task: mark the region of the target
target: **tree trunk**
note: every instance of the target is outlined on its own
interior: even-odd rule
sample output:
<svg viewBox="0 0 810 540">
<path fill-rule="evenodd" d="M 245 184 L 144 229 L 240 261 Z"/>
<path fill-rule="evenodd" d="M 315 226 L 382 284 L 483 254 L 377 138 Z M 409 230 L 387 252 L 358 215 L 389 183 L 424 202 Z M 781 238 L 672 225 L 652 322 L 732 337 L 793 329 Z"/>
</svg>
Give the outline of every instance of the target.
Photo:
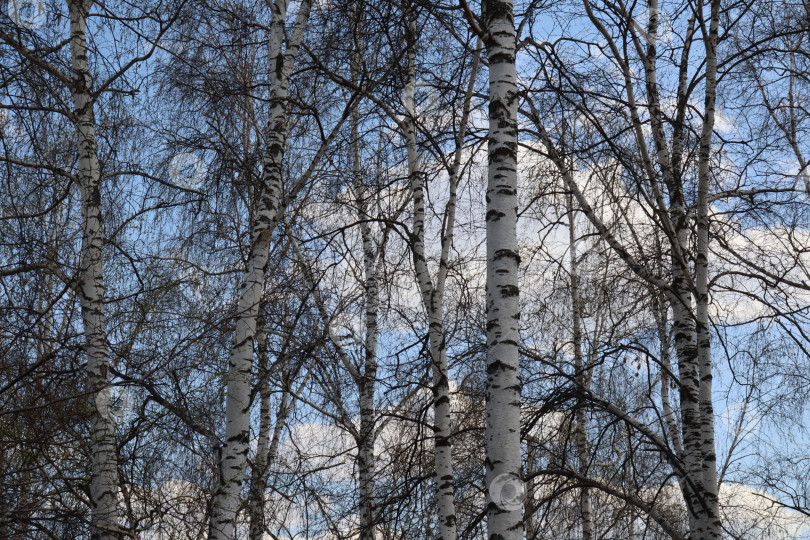
<svg viewBox="0 0 810 540">
<path fill-rule="evenodd" d="M 100 177 L 95 129 L 94 105 L 91 93 L 92 82 L 88 62 L 86 27 L 86 19 L 91 3 L 86 1 L 69 1 L 70 43 L 73 78 L 72 94 L 78 138 L 78 174 L 82 205 L 82 239 L 79 293 L 87 352 L 88 395 L 90 402 L 92 431 L 91 448 L 92 458 L 90 496 L 91 508 L 91 539 L 96 540 L 114 540 L 118 527 L 117 504 L 117 456 L 114 425 L 111 409 L 109 362 L 104 303 L 105 292 L 103 280 L 103 240 L 101 204 Z"/>
<path fill-rule="evenodd" d="M 417 280 L 428 320 L 428 335 L 433 383 L 434 441 L 434 478 L 436 486 L 438 540 L 455 540 L 457 535 L 454 495 L 454 480 L 451 437 L 452 433 L 452 417 L 444 322 L 444 286 L 446 281 L 449 252 L 454 226 L 459 164 L 469 110 L 471 90 L 466 95 L 453 165 L 449 173 L 450 193 L 445 215 L 445 227 L 441 241 L 442 248 L 439 271 L 435 287 L 428 267 L 425 254 L 425 227 L 424 174 L 421 169 L 417 149 L 415 100 L 417 23 L 415 15 L 411 10 L 408 14 L 408 78 L 405 89 L 405 115 L 404 127 L 407 147 L 408 167 L 414 216 L 411 234 L 412 251 Z M 478 62 L 476 53 L 470 83 L 474 83 Z"/>
<path fill-rule="evenodd" d="M 674 411 L 672 407 L 670 394 L 671 376 L 671 358 L 670 335 L 668 328 L 668 305 L 660 292 L 653 290 L 654 305 L 653 307 L 660 344 L 660 369 L 661 373 L 660 392 L 667 437 L 671 442 L 677 456 L 683 455 L 683 447 Z"/>
<path fill-rule="evenodd" d="M 376 462 L 374 454 L 375 430 L 375 402 L 374 398 L 377 376 L 377 366 L 378 318 L 379 300 L 377 262 L 377 252 L 369 222 L 367 195 L 361 175 L 359 144 L 359 114 L 356 109 L 352 114 L 353 176 L 361 223 L 360 227 L 361 231 L 364 267 L 364 314 L 365 328 L 363 372 L 358 383 L 360 412 L 360 429 L 358 445 L 358 463 L 360 502 L 360 540 L 373 540 L 375 536 L 375 523 L 374 494 Z"/>
<path fill-rule="evenodd" d="M 270 468 L 275 460 L 283 427 L 290 410 L 290 395 L 288 383 L 284 375 L 282 394 L 276 414 L 275 426 L 273 425 L 271 409 L 272 403 L 269 382 L 269 366 L 267 350 L 267 336 L 263 317 L 259 314 L 256 342 L 259 363 L 258 368 L 258 378 L 260 402 L 260 421 L 255 460 L 251 470 L 250 491 L 248 506 L 249 518 L 249 540 L 262 540 L 265 529 L 265 492 L 268 482 Z M 282 371 L 285 359 L 281 357 Z"/>
<path fill-rule="evenodd" d="M 379 299 L 377 265 L 377 249 L 373 240 L 368 207 L 368 191 L 363 181 L 359 134 L 360 114 L 359 108 L 355 107 L 352 111 L 350 120 L 351 126 L 352 182 L 357 203 L 362 243 L 364 270 L 364 312 L 365 332 L 363 356 L 364 360 L 363 370 L 357 382 L 360 411 L 360 430 L 358 436 L 358 469 L 360 524 L 360 540 L 375 540 L 375 508 L 374 499 L 376 462 L 374 453 L 375 431 L 375 392 L 377 377 L 377 367 L 378 317 Z M 351 66 L 352 83 L 358 84 L 362 59 L 361 42 L 359 30 L 361 25 L 361 10 L 358 6 L 355 13 L 356 21 L 355 50 L 352 57 Z"/>
<path fill-rule="evenodd" d="M 486 37 L 485 41 L 489 63 L 489 110 L 487 210 L 486 216 L 487 272 L 486 302 L 487 320 L 487 417 L 486 421 L 487 527 L 490 540 L 519 540 L 523 538 L 521 457 L 520 436 L 520 400 L 521 386 L 518 349 L 519 331 L 518 272 L 519 260 L 516 231 L 517 209 L 517 134 L 516 42 L 512 4 L 511 0 L 485 0 L 483 4 Z"/>
<path fill-rule="evenodd" d="M 572 306 L 572 332 L 573 342 L 575 379 L 579 392 L 584 393 L 588 391 L 590 384 L 589 369 L 585 366 L 583 353 L 582 318 L 582 310 L 583 304 L 580 296 L 575 224 L 573 200 L 573 195 L 569 194 L 566 198 L 569 223 L 569 246 L 570 286 Z M 575 415 L 575 443 L 577 449 L 579 472 L 582 476 L 587 476 L 588 471 L 589 451 L 587 436 L 587 418 L 583 399 L 579 399 Z M 594 536 L 591 493 L 587 487 L 581 489 L 580 503 L 582 534 L 582 540 L 592 540 Z"/>
<path fill-rule="evenodd" d="M 708 307 L 709 301 L 708 280 L 709 230 L 709 190 L 712 137 L 714 125 L 717 78 L 717 51 L 720 1 L 712 0 L 708 35 L 706 39 L 706 83 L 704 107 L 704 114 L 699 153 L 697 203 L 697 244 L 695 264 L 697 355 L 700 380 L 699 399 L 702 469 L 702 478 L 704 486 L 703 496 L 706 504 L 704 522 L 705 538 L 717 540 L 722 537 L 719 506 L 712 395 L 712 365 Z"/>
<path fill-rule="evenodd" d="M 312 2 L 305 0 L 300 7 L 293 31 L 284 50 L 285 24 L 288 0 L 279 0 L 272 4 L 272 18 L 268 51 L 271 64 L 270 75 L 271 98 L 270 116 L 265 134 L 265 157 L 262 176 L 257 191 L 257 207 L 252 230 L 251 246 L 237 308 L 235 337 L 228 368 L 226 398 L 226 424 L 225 437 L 220 453 L 218 485 L 213 499 L 208 540 L 233 540 L 241 487 L 246 465 L 250 430 L 250 379 L 258 310 L 261 300 L 271 237 L 281 213 L 283 161 L 287 134 L 287 120 L 286 109 L 290 70 L 307 22 Z"/>
</svg>

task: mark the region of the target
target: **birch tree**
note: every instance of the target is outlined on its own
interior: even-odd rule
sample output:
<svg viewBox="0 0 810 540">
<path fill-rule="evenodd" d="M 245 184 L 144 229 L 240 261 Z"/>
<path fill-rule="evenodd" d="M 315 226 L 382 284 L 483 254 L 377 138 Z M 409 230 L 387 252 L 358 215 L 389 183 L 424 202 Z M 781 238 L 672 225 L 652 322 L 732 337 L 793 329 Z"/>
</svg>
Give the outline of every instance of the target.
<svg viewBox="0 0 810 540">
<path fill-rule="evenodd" d="M 516 540 L 523 537 L 522 504 L 509 504 L 511 499 L 523 493 L 520 424 L 521 385 L 518 353 L 520 308 L 518 302 L 518 266 L 520 260 L 517 249 L 517 121 L 518 99 L 516 75 L 516 42 L 512 1 L 485 0 L 482 5 L 487 57 L 489 64 L 489 106 L 488 171 L 486 221 L 487 249 L 487 425 L 486 467 L 487 477 L 487 533 L 491 540 Z"/>
<path fill-rule="evenodd" d="M 271 101 L 270 117 L 267 122 L 265 159 L 257 195 L 257 208 L 252 227 L 250 254 L 248 258 L 243 285 L 239 295 L 236 331 L 228 371 L 225 438 L 220 453 L 218 486 L 213 499 L 209 538 L 227 540 L 233 539 L 239 503 L 239 496 L 246 464 L 249 439 L 250 375 L 253 358 L 256 323 L 264 282 L 264 276 L 272 233 L 282 213 L 283 162 L 287 128 L 286 106 L 290 72 L 303 37 L 312 2 L 303 2 L 299 8 L 289 40 L 284 47 L 288 2 L 281 0 L 271 6 L 272 20 L 269 32 L 268 57 L 271 63 L 270 75 Z"/>
<path fill-rule="evenodd" d="M 709 238 L 708 196 L 716 88 L 719 3 L 698 4 L 687 22 L 680 63 L 676 64 L 678 76 L 676 106 L 677 113 L 669 141 L 663 110 L 657 62 L 658 57 L 659 11 L 657 3 L 649 3 L 649 16 L 643 29 L 626 13 L 621 14 L 629 21 L 626 39 L 640 59 L 643 86 L 648 102 L 644 107 L 655 152 L 648 153 L 648 141 L 642 128 L 641 105 L 636 101 L 631 62 L 614 37 L 615 30 L 604 25 L 595 6 L 586 1 L 583 5 L 596 33 L 606 40 L 611 56 L 616 62 L 623 92 L 626 99 L 635 145 L 641 151 L 641 164 L 649 190 L 644 202 L 651 205 L 657 222 L 670 242 L 669 269 L 671 281 L 667 282 L 615 235 L 594 210 L 576 182 L 559 149 L 546 131 L 545 122 L 535 108 L 527 113 L 534 123 L 551 161 L 555 163 L 579 206 L 603 239 L 639 277 L 666 294 L 672 310 L 678 364 L 683 454 L 670 460 L 682 480 L 683 495 L 690 513 L 690 532 L 698 538 L 720 538 L 721 532 L 714 440 L 714 415 L 712 407 L 712 368 L 708 313 L 709 299 L 707 286 Z M 697 200 L 690 211 L 686 200 L 685 114 L 690 90 L 687 77 L 690 49 L 697 40 L 703 45 L 706 62 L 705 66 L 704 109 L 697 151 Z M 688 217 L 691 210 L 697 215 L 695 257 L 690 260 L 692 228 Z"/>
<path fill-rule="evenodd" d="M 437 492 L 438 539 L 455 540 L 457 534 L 456 527 L 452 446 L 452 422 L 446 336 L 444 318 L 444 296 L 454 229 L 459 178 L 463 155 L 465 136 L 480 56 L 475 52 L 463 101 L 458 133 L 455 137 L 455 146 L 448 169 L 448 199 L 442 224 L 440 253 L 435 283 L 428 267 L 425 249 L 425 210 L 424 179 L 417 137 L 419 120 L 416 108 L 416 76 L 418 32 L 417 17 L 412 6 L 406 6 L 408 64 L 404 94 L 405 116 L 401 126 L 406 140 L 408 172 L 413 210 L 413 225 L 410 235 L 416 277 L 428 321 L 428 337 L 433 381 L 434 447 L 434 475 Z"/>
<path fill-rule="evenodd" d="M 585 392 L 589 391 L 590 383 L 590 366 L 586 366 L 583 351 L 583 342 L 582 315 L 583 303 L 580 292 L 580 278 L 578 264 L 577 235 L 575 225 L 575 215 L 573 199 L 569 194 L 566 199 L 569 235 L 569 264 L 572 325 L 572 340 L 574 359 L 574 368 L 577 385 Z M 586 411 L 581 400 L 575 411 L 575 431 L 578 465 L 580 474 L 587 475 L 589 459 L 587 420 Z M 594 536 L 593 507 L 591 495 L 588 487 L 582 487 L 580 501 L 580 508 L 582 524 L 582 540 L 592 540 Z"/>
<path fill-rule="evenodd" d="M 313 363 L 306 364 L 310 357 L 321 345 L 320 335 L 308 336 L 305 319 L 307 314 L 306 302 L 296 302 L 294 291 L 287 289 L 285 282 L 279 294 L 274 296 L 278 303 L 271 309 L 265 304 L 258 314 L 256 344 L 258 359 L 256 369 L 256 388 L 253 393 L 259 396 L 259 423 L 256 440 L 256 451 L 252 462 L 248 501 L 249 535 L 250 540 L 261 540 L 268 530 L 267 501 L 266 492 L 272 468 L 276 465 L 279 449 L 286 426 L 296 404 L 297 396 L 302 395 L 309 381 Z M 267 314 L 279 319 L 278 329 L 268 324 Z M 270 331 L 275 331 L 276 340 L 269 336 Z M 270 342 L 277 340 L 279 344 L 274 348 Z M 277 400 L 272 399 L 275 393 L 281 393 Z M 275 351 L 272 365 L 269 358 Z"/>
<path fill-rule="evenodd" d="M 88 28 L 88 18 L 98 15 L 114 25 L 125 9 L 118 5 L 103 7 L 100 14 L 90 14 L 92 9 L 100 7 L 91 1 L 72 0 L 65 3 L 68 38 L 46 45 L 59 27 L 36 29 L 36 24 L 46 25 L 60 21 L 61 10 L 47 11 L 42 3 L 32 16 L 14 12 L 17 28 L 2 25 L 0 39 L 35 75 L 28 82 L 37 80 L 48 81 L 42 88 L 43 96 L 53 96 L 56 105 L 41 108 L 42 113 L 64 115 L 72 125 L 76 138 L 75 173 L 70 167 L 46 166 L 53 172 L 74 182 L 79 192 L 81 243 L 76 275 L 53 266 L 55 273 L 75 290 L 81 310 L 87 381 L 83 392 L 87 399 L 91 429 L 89 445 L 91 457 L 89 495 L 91 538 L 116 538 L 120 533 L 118 499 L 120 487 L 114 423 L 111 400 L 111 368 L 104 272 L 106 235 L 103 212 L 102 185 L 104 178 L 117 176 L 112 166 L 103 177 L 97 137 L 98 123 L 95 110 L 100 100 L 113 89 L 125 90 L 128 73 L 147 58 L 148 54 L 119 57 L 110 62 L 111 70 L 92 65 L 90 59 L 100 52 L 91 46 L 93 31 Z M 11 106 L 37 112 L 39 103 L 12 103 Z M 48 148 L 36 149 L 39 141 L 33 140 L 35 151 L 46 151 L 35 160 L 50 160 Z M 131 21 L 143 21 L 143 12 L 130 12 Z M 68 50 L 66 63 L 58 55 L 66 45 Z M 161 21 L 157 21 L 158 33 L 166 30 Z M 20 165 L 39 167 L 35 161 Z M 62 100 L 66 92 L 70 98 Z"/>
<path fill-rule="evenodd" d="M 117 509 L 117 459 L 114 427 L 110 413 L 110 392 L 109 355 L 105 323 L 103 272 L 103 244 L 99 161 L 97 152 L 94 111 L 91 95 L 92 83 L 89 69 L 86 19 L 92 3 L 87 1 L 70 1 L 69 5 L 70 27 L 70 45 L 73 74 L 72 93 L 76 126 L 79 139 L 79 171 L 78 178 L 82 202 L 83 234 L 79 293 L 87 343 L 88 365 L 88 388 L 94 412 L 92 423 L 92 442 L 93 466 L 90 490 L 93 530 L 90 537 L 102 539 L 115 539 L 118 524 Z"/>
</svg>

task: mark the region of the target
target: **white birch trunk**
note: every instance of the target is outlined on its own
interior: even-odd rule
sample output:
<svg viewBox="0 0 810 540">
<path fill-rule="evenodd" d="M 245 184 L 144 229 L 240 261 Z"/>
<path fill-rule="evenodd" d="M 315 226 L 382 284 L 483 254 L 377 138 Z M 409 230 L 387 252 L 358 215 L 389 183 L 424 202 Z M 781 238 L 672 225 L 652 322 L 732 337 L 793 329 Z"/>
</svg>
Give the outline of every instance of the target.
<svg viewBox="0 0 810 540">
<path fill-rule="evenodd" d="M 690 531 L 696 531 L 700 528 L 701 510 L 699 495 L 703 490 L 700 462 L 700 418 L 698 405 L 699 393 L 699 376 L 697 362 L 696 330 L 690 282 L 682 263 L 673 252 L 671 256 L 672 289 L 670 302 L 673 313 L 673 328 L 680 386 L 679 396 L 683 445 L 682 459 L 686 473 L 686 477 L 681 485 L 686 487 L 684 498 L 689 509 Z M 678 232 L 677 241 L 683 248 L 688 245 L 688 225 L 686 215 L 681 201 L 677 198 L 670 210 L 673 222 Z"/>
<path fill-rule="evenodd" d="M 661 371 L 660 392 L 662 404 L 662 408 L 666 429 L 667 436 L 671 442 L 677 456 L 682 456 L 683 448 L 676 418 L 672 405 L 670 393 L 670 386 L 672 382 L 671 371 L 671 358 L 670 335 L 668 329 L 668 305 L 660 292 L 653 291 L 654 299 L 654 312 L 660 344 L 660 361 Z"/>
<path fill-rule="evenodd" d="M 573 202 L 573 195 L 569 194 L 567 198 L 567 210 L 569 222 L 569 251 L 570 281 L 572 308 L 572 333 L 574 353 L 574 361 L 575 379 L 579 392 L 585 392 L 589 391 L 590 381 L 589 372 L 584 363 L 582 340 L 582 311 L 583 305 L 580 296 L 578 262 L 575 225 L 575 216 Z M 575 425 L 575 442 L 577 450 L 579 473 L 583 476 L 587 476 L 588 471 L 589 451 L 587 436 L 587 417 L 584 408 L 584 400 L 579 399 L 574 421 Z M 592 540 L 594 536 L 593 509 L 590 490 L 585 487 L 581 489 L 580 503 L 582 536 L 582 540 Z"/>
<path fill-rule="evenodd" d="M 358 464 L 360 507 L 360 540 L 375 540 L 375 510 L 374 499 L 376 462 L 374 453 L 375 431 L 375 402 L 374 397 L 377 378 L 378 313 L 379 303 L 377 253 L 369 221 L 367 194 L 362 178 L 359 145 L 359 112 L 356 108 L 352 114 L 353 180 L 359 211 L 364 267 L 364 317 L 365 327 L 363 371 L 358 382 L 360 413 L 360 427 L 358 445 Z"/>
<path fill-rule="evenodd" d="M 715 115 L 717 76 L 717 51 L 720 1 L 712 0 L 711 5 L 711 15 L 708 34 L 705 39 L 706 47 L 706 85 L 704 106 L 705 110 L 699 152 L 697 203 L 697 243 L 695 267 L 697 349 L 700 380 L 699 399 L 702 468 L 703 496 L 706 505 L 703 522 L 704 538 L 714 540 L 722 539 L 722 531 L 719 508 L 712 391 L 712 364 L 708 309 L 709 299 L 708 283 L 709 227 L 709 192 L 711 149 Z"/>
<path fill-rule="evenodd" d="M 285 24 L 288 0 L 278 0 L 272 4 L 272 18 L 268 51 L 271 65 L 270 74 L 271 99 L 270 116 L 265 134 L 266 149 L 255 217 L 252 226 L 252 242 L 237 306 L 235 336 L 228 367 L 226 398 L 226 423 L 225 436 L 220 453 L 217 488 L 213 498 L 209 532 L 209 540 L 233 540 L 241 490 L 247 458 L 250 429 L 250 375 L 253 358 L 257 316 L 262 293 L 271 237 L 281 213 L 283 159 L 287 135 L 287 120 L 286 109 L 290 70 L 302 38 L 312 3 L 306 0 L 301 4 L 292 34 L 284 51 Z"/>
<path fill-rule="evenodd" d="M 88 64 L 86 18 L 92 2 L 84 1 L 68 1 L 70 21 L 70 45 L 73 74 L 72 96 L 74 108 L 73 113 L 78 135 L 78 176 L 81 195 L 83 235 L 82 239 L 79 293 L 86 342 L 88 385 L 92 430 L 91 448 L 92 458 L 90 491 L 91 513 L 91 539 L 96 540 L 112 540 L 117 538 L 118 523 L 117 508 L 117 456 L 113 418 L 111 414 L 109 360 L 105 318 L 103 272 L 103 236 L 101 206 L 100 176 L 95 129 L 94 105 L 91 93 L 92 81 Z"/>
<path fill-rule="evenodd" d="M 260 402 L 260 421 L 255 459 L 251 470 L 250 491 L 248 506 L 249 518 L 249 540 L 263 540 L 265 528 L 265 493 L 268 483 L 270 468 L 275 461 L 282 431 L 290 409 L 290 394 L 287 380 L 283 381 L 282 393 L 276 414 L 275 426 L 272 421 L 272 396 L 269 385 L 269 364 L 267 350 L 267 337 L 263 317 L 259 314 L 256 342 L 259 363 L 258 368 L 258 378 Z M 283 363 L 285 359 L 281 358 L 279 362 Z"/>
<path fill-rule="evenodd" d="M 679 480 L 689 512 L 690 539 L 721 538 L 711 393 L 712 381 L 708 310 L 708 251 L 709 243 L 708 198 L 709 164 L 716 84 L 716 52 L 719 4 L 713 0 L 710 27 L 702 32 L 706 46 L 706 113 L 700 142 L 697 215 L 698 243 L 693 280 L 690 265 L 691 218 L 685 202 L 683 180 L 683 155 L 684 111 L 687 107 L 689 52 L 694 33 L 693 24 L 698 17 L 704 24 L 702 10 L 694 12 L 689 20 L 680 67 L 677 104 L 680 110 L 674 122 L 671 151 L 667 144 L 663 117 L 659 103 L 656 73 L 657 0 L 650 0 L 649 5 L 651 15 L 648 36 L 653 36 L 643 59 L 649 113 L 660 173 L 668 189 L 669 200 L 665 201 L 658 187 L 658 172 L 646 150 L 647 142 L 638 115 L 628 63 L 622 64 L 627 94 L 639 149 L 649 176 L 656 202 L 667 213 L 661 213 L 662 222 L 671 238 L 669 249 L 671 282 L 667 284 L 632 257 L 595 214 L 569 175 L 565 179 L 583 211 L 605 240 L 636 274 L 667 295 L 672 311 L 672 324 L 680 387 L 681 439 L 672 438 L 680 457 Z M 532 114 L 551 157 L 565 176 L 565 168 L 536 114 Z M 594 15 L 589 2 L 585 0 L 584 5 L 589 16 L 606 36 L 604 29 Z M 659 332 L 666 340 L 666 310 L 663 310 L 663 324 L 659 321 Z M 614 58 L 622 58 L 622 53 L 611 43 Z M 662 397 L 668 401 L 668 388 L 662 387 Z M 674 425 L 674 418 L 666 423 Z"/>
<path fill-rule="evenodd" d="M 470 81 L 465 98 L 453 164 L 449 171 L 449 197 L 445 214 L 445 224 L 441 240 L 441 252 L 438 274 L 435 287 L 428 267 L 425 254 L 425 226 L 424 175 L 420 165 L 417 148 L 415 98 L 416 78 L 415 74 L 416 58 L 417 23 L 415 15 L 410 11 L 408 25 L 408 75 L 404 95 L 406 116 L 403 124 L 406 140 L 409 175 L 414 216 L 411 234 L 411 246 L 417 282 L 428 318 L 428 336 L 433 383 L 434 439 L 434 479 L 436 486 L 436 515 L 439 540 L 455 540 L 457 536 L 454 494 L 454 481 L 452 451 L 452 417 L 443 310 L 449 253 L 454 227 L 459 167 L 474 82 L 478 67 L 478 53 L 474 58 Z"/>
<path fill-rule="evenodd" d="M 264 319 L 260 311 L 257 320 L 257 326 L 256 344 L 258 359 L 257 377 L 259 388 L 259 426 L 255 458 L 251 470 L 250 490 L 248 506 L 249 523 L 249 539 L 254 540 L 261 540 L 264 529 L 264 519 L 265 491 L 267 483 L 269 468 L 269 445 L 272 422 L 271 404 L 271 395 L 268 378 L 267 338 Z"/>
<path fill-rule="evenodd" d="M 364 314 L 365 332 L 362 371 L 355 380 L 359 395 L 360 417 L 360 429 L 355 440 L 358 446 L 358 474 L 360 526 L 359 536 L 360 540 L 375 540 L 375 502 L 374 498 L 376 463 L 374 451 L 376 419 L 375 414 L 375 392 L 377 377 L 378 314 L 379 300 L 377 262 L 377 249 L 373 240 L 368 207 L 368 195 L 362 176 L 359 127 L 360 121 L 360 110 L 356 106 L 351 113 L 352 182 L 358 209 L 363 254 L 364 274 Z M 362 60 L 362 51 L 357 48 L 353 53 L 350 68 L 353 83 L 358 85 Z M 360 48 L 362 41 L 359 33 L 361 26 L 361 5 L 355 8 L 356 26 L 355 45 Z"/>
<path fill-rule="evenodd" d="M 487 211 L 486 215 L 487 273 L 486 301 L 487 321 L 487 416 L 486 421 L 487 529 L 489 540 L 522 540 L 524 528 L 521 504 L 506 504 L 516 490 L 522 490 L 520 420 L 519 330 L 518 273 L 519 259 L 516 232 L 517 209 L 517 137 L 516 38 L 511 0 L 485 0 L 483 4 L 489 72 L 489 109 Z M 510 478 L 508 485 L 502 482 Z"/>
<path fill-rule="evenodd" d="M 358 465 L 360 504 L 360 540 L 373 540 L 375 536 L 375 508 L 374 499 L 376 462 L 374 453 L 375 431 L 375 402 L 374 398 L 378 368 L 377 357 L 379 296 L 375 249 L 371 236 L 371 229 L 366 221 L 361 227 L 364 261 L 364 314 L 365 330 L 363 371 L 358 382 L 360 413 L 360 427 L 358 445 Z M 359 199 L 362 215 L 365 215 L 367 206 L 364 200 L 365 194 Z"/>
</svg>

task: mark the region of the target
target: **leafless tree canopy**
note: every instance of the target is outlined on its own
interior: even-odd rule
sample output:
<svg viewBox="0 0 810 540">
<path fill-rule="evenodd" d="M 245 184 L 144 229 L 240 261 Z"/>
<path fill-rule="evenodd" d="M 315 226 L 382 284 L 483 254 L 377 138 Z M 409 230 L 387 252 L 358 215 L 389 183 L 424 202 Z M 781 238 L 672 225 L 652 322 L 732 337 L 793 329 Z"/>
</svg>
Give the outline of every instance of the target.
<svg viewBox="0 0 810 540">
<path fill-rule="evenodd" d="M 804 0 L 147 0 L 3 0 L 0 12 L 0 539 L 413 540 L 796 540 L 810 538 L 810 63 L 810 5 Z"/>
</svg>

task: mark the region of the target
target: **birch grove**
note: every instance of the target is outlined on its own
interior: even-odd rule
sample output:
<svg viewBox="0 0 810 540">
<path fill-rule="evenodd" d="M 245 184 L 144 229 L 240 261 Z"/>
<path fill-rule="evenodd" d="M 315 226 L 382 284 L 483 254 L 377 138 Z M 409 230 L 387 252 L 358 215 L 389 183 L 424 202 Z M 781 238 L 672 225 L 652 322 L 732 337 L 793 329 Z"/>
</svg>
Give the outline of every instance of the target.
<svg viewBox="0 0 810 540">
<path fill-rule="evenodd" d="M 0 10 L 0 534 L 12 539 L 491 539 L 799 540 L 810 535 L 808 359 L 810 355 L 810 174 L 808 170 L 809 11 L 803 2 L 654 0 L 629 5 L 602 0 L 441 2 L 152 0 L 143 3 L 9 0 Z"/>
</svg>

